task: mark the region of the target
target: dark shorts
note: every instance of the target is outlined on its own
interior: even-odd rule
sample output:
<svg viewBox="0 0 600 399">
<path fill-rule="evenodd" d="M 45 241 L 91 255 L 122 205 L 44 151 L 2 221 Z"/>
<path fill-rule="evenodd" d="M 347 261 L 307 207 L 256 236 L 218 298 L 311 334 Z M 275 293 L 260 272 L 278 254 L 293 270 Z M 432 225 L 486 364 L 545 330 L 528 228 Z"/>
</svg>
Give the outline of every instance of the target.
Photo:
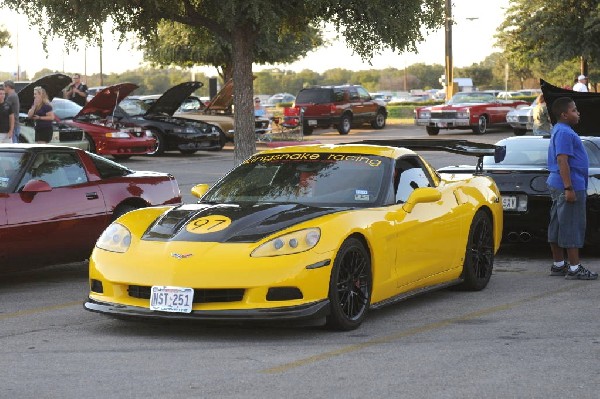
<svg viewBox="0 0 600 399">
<path fill-rule="evenodd" d="M 35 130 L 35 141 L 38 142 L 45 142 L 47 143 L 51 141 L 53 134 L 53 127 L 51 126 L 47 126 L 37 127 L 36 125 Z"/>
<path fill-rule="evenodd" d="M 586 225 L 586 205 L 587 193 L 585 190 L 579 191 L 575 191 L 576 197 L 576 201 L 571 203 L 565 200 L 564 191 L 550 188 L 550 192 L 552 200 L 552 204 L 550 212 L 550 220 L 548 230 L 548 242 L 556 243 L 563 248 L 582 248 L 584 245 Z"/>
</svg>

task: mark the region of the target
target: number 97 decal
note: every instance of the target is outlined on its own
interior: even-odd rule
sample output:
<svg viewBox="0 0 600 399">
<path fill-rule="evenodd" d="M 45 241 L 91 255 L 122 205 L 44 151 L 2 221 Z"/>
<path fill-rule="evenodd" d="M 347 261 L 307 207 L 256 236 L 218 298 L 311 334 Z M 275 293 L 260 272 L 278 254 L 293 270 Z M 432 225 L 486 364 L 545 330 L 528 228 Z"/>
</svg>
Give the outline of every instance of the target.
<svg viewBox="0 0 600 399">
<path fill-rule="evenodd" d="M 202 217 L 195 219 L 191 221 L 186 225 L 186 229 L 189 233 L 198 234 L 205 234 L 212 233 L 226 229 L 231 223 L 231 219 L 225 216 L 217 215 L 212 215 L 210 216 Z"/>
</svg>

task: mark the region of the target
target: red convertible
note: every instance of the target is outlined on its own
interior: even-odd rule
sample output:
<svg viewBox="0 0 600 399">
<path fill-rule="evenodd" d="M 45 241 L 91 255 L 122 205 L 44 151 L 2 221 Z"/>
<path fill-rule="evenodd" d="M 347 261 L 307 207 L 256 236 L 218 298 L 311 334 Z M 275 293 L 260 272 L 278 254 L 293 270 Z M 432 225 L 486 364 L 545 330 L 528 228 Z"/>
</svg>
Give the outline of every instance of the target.
<svg viewBox="0 0 600 399">
<path fill-rule="evenodd" d="M 506 116 L 508 112 L 522 105 L 530 105 L 526 101 L 518 100 L 503 100 L 496 98 L 492 92 L 461 92 L 456 94 L 445 104 L 441 105 L 420 107 L 415 109 L 415 125 L 425 126 L 428 135 L 438 135 L 440 129 L 470 129 L 477 134 L 484 134 L 490 125 L 506 125 Z"/>
<path fill-rule="evenodd" d="M 119 164 L 97 155 L 91 154 L 76 148 L 50 145 L 9 144 L 0 146 L 0 272 L 49 264 L 84 260 L 89 257 L 97 239 L 105 228 L 117 217 L 131 210 L 149 206 L 180 204 L 182 200 L 178 183 L 172 175 L 166 173 L 133 171 Z"/>
</svg>

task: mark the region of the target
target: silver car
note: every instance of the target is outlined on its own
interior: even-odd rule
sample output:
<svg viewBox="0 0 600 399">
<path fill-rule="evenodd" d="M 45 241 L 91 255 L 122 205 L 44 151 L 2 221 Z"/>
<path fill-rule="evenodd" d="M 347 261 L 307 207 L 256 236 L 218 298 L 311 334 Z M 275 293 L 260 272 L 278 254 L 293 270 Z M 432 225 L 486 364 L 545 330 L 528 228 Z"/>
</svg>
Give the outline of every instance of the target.
<svg viewBox="0 0 600 399">
<path fill-rule="evenodd" d="M 513 128 L 514 135 L 519 136 L 525 135 L 527 131 L 533 131 L 533 110 L 537 104 L 537 99 L 529 106 L 525 106 L 512 110 L 507 113 L 506 120 L 509 125 Z"/>
</svg>

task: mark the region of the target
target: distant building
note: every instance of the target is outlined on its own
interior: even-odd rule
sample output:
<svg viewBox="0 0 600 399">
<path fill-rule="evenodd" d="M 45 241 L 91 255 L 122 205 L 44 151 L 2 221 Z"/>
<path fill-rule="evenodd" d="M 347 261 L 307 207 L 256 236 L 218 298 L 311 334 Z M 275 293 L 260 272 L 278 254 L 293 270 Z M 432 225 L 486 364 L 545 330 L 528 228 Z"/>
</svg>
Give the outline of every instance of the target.
<svg viewBox="0 0 600 399">
<path fill-rule="evenodd" d="M 471 78 L 454 78 L 453 81 L 458 84 L 459 91 L 469 92 L 474 91 L 474 87 L 473 82 Z"/>
</svg>

